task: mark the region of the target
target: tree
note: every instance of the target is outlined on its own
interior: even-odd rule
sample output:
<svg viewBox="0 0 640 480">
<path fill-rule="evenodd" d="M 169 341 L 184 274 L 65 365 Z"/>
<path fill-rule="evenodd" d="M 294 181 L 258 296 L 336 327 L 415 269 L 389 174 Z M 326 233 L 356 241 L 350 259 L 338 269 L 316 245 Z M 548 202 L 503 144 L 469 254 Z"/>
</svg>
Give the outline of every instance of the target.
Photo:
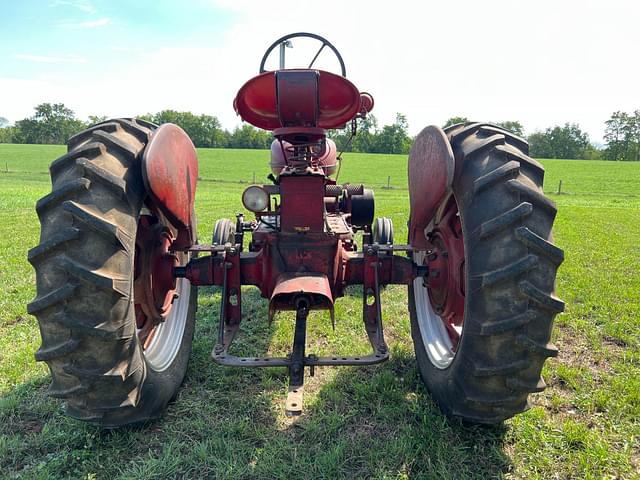
<svg viewBox="0 0 640 480">
<path fill-rule="evenodd" d="M 98 116 L 90 115 L 88 118 L 88 124 L 91 125 L 95 125 L 104 122 L 109 118 L 105 116 Z"/>
<path fill-rule="evenodd" d="M 56 104 L 45 103 L 38 105 L 35 109 L 35 116 L 18 121 L 16 124 L 15 142 L 20 143 L 47 144 L 64 144 L 73 135 L 77 133 L 86 127 L 85 123 L 75 118 L 74 112 L 61 103 Z"/>
<path fill-rule="evenodd" d="M 379 133 L 378 121 L 374 114 L 368 114 L 365 118 L 358 121 L 358 127 L 355 138 L 353 140 L 353 146 L 352 150 L 356 152 L 371 152 L 375 151 L 377 140 Z M 349 135 L 351 134 L 350 127 L 349 127 Z"/>
<path fill-rule="evenodd" d="M 219 121 L 216 116 L 202 115 L 195 115 L 190 112 L 180 112 L 173 110 L 164 110 L 153 115 L 148 114 L 139 117 L 157 124 L 173 123 L 181 127 L 189 136 L 196 147 L 224 147 L 224 136 Z"/>
<path fill-rule="evenodd" d="M 3 117 L 0 116 L 0 128 L 3 128 L 8 126 L 9 125 L 9 121 L 7 118 Z"/>
<path fill-rule="evenodd" d="M 542 158 L 579 159 L 585 158 L 590 145 L 587 132 L 582 132 L 577 124 L 566 123 L 563 127 L 557 126 L 548 128 L 543 132 L 536 132 L 528 137 L 530 149 L 530 154 L 535 157 Z"/>
<path fill-rule="evenodd" d="M 524 138 L 524 128 L 522 124 L 518 121 L 505 121 L 503 122 L 498 122 L 497 125 L 509 131 L 515 135 Z"/>
<path fill-rule="evenodd" d="M 629 120 L 630 142 L 633 147 L 635 154 L 633 158 L 636 161 L 640 161 L 640 110 L 635 110 L 633 116 L 629 116 Z"/>
<path fill-rule="evenodd" d="M 7 126 L 3 128 L 0 128 L 0 143 L 13 143 L 17 140 L 15 140 L 16 134 L 16 127 L 12 126 Z"/>
<path fill-rule="evenodd" d="M 605 132 L 604 139 L 607 144 L 607 147 L 605 151 L 605 158 L 612 160 L 623 160 L 626 152 L 625 131 L 625 126 L 628 120 L 628 115 L 624 112 L 617 111 L 612 114 L 610 119 L 605 122 Z"/>
<path fill-rule="evenodd" d="M 447 128 L 447 127 L 461 123 L 465 123 L 469 121 L 466 117 L 456 116 L 448 119 L 444 125 L 443 128 Z"/>
<path fill-rule="evenodd" d="M 391 125 L 385 125 L 377 136 L 373 151 L 377 153 L 408 153 L 411 143 L 411 139 L 408 134 L 408 123 L 405 115 L 398 113 L 396 115 L 396 121 Z"/>
<path fill-rule="evenodd" d="M 263 130 L 259 130 L 248 124 L 244 124 L 240 127 L 237 127 L 230 136 L 229 140 L 228 147 L 233 148 L 243 148 L 260 149 L 269 148 L 273 139 L 269 133 Z"/>
<path fill-rule="evenodd" d="M 612 160 L 635 161 L 640 160 L 640 110 L 635 110 L 632 115 L 619 111 L 614 112 L 609 120 L 605 121 L 605 133 L 604 138 L 607 145 L 604 154 L 606 159 Z"/>
</svg>

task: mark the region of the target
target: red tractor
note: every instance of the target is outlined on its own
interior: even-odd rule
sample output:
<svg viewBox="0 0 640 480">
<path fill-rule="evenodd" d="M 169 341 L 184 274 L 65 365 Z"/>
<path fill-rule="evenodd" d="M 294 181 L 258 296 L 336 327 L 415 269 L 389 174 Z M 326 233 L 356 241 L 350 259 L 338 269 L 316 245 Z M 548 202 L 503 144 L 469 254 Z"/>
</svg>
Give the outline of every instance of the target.
<svg viewBox="0 0 640 480">
<path fill-rule="evenodd" d="M 48 394 L 66 400 L 68 415 L 110 428 L 158 417 L 177 391 L 185 374 L 193 337 L 198 285 L 216 285 L 221 291 L 218 338 L 211 356 L 216 363 L 236 367 L 287 367 L 290 378 L 286 410 L 291 416 L 302 412 L 304 367 L 377 364 L 388 359 L 389 349 L 384 338 L 380 293 L 383 285 L 407 284 L 412 335 L 420 374 L 444 413 L 478 423 L 497 423 L 528 408 L 528 395 L 546 387 L 540 375 L 545 358 L 558 354 L 549 341 L 554 317 L 564 306 L 553 294 L 556 272 L 564 253 L 550 242 L 556 207 L 542 192 L 544 168 L 527 155 L 528 143 L 496 126 L 479 123 L 458 124 L 444 130 L 430 126 L 419 133 L 409 155 L 409 232 L 407 244 L 395 244 L 391 220 L 374 216 L 374 192 L 360 184 L 339 184 L 332 178 L 339 162 L 335 144 L 326 137 L 327 130 L 353 124 L 373 109 L 373 96 L 359 91 L 346 77 L 344 63 L 335 46 L 316 34 L 298 33 L 279 38 L 264 54 L 258 75 L 240 87 L 233 106 L 245 122 L 273 132 L 270 184 L 249 186 L 242 195 L 243 204 L 255 217 L 217 220 L 211 245 L 197 242 L 194 202 L 198 172 L 197 154 L 188 136 L 174 124 L 156 125 L 137 119 L 117 119 L 99 123 L 69 139 L 67 154 L 51 163 L 52 191 L 35 206 L 41 222 L 41 243 L 28 253 L 37 274 L 37 295 L 27 310 L 38 318 L 43 343 L 35 358 L 48 363 L 53 379 Z M 305 351 L 307 314 L 314 309 L 328 310 L 333 321 L 333 305 L 349 285 L 362 285 L 363 324 L 372 348 L 370 355 L 320 357 Z M 296 318 L 292 352 L 286 357 L 237 357 L 230 348 L 242 322 L 242 286 L 255 285 L 269 302 L 269 320 L 279 310 L 293 310 Z M 309 68 L 264 71 L 268 54 L 295 37 L 310 37 L 322 43 Z M 320 52 L 327 47 L 337 56 L 341 75 L 311 68 Z M 362 232 L 362 247 L 357 246 L 356 233 Z"/>
</svg>

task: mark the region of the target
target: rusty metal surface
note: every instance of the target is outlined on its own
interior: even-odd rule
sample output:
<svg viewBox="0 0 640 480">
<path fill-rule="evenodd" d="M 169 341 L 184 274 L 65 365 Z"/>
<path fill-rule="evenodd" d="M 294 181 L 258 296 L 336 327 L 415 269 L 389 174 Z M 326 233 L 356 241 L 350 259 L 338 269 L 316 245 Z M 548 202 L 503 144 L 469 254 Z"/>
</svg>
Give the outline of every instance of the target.
<svg viewBox="0 0 640 480">
<path fill-rule="evenodd" d="M 343 215 L 339 214 L 327 214 L 326 220 L 328 231 L 336 235 L 348 235 L 351 231 Z"/>
<path fill-rule="evenodd" d="M 434 229 L 429 232 L 429 239 L 434 248 L 426 257 L 429 273 L 425 282 L 428 288 L 429 299 L 434 311 L 442 319 L 455 351 L 459 341 L 464 319 L 465 287 L 465 263 L 463 233 L 457 205 L 455 198 L 451 194 Z"/>
<path fill-rule="evenodd" d="M 136 317 L 137 334 L 143 347 L 150 341 L 157 325 L 165 321 L 170 312 L 176 288 L 176 283 L 173 273 L 174 267 L 179 264 L 178 256 L 169 251 L 174 239 L 169 229 L 153 217 L 146 215 L 141 215 L 138 225 L 135 242 L 134 289 L 134 305 Z"/>
<path fill-rule="evenodd" d="M 277 296 L 294 296 L 297 294 L 304 294 L 319 295 L 324 299 L 321 306 L 327 306 L 333 303 L 332 293 L 327 276 L 325 274 L 317 273 L 291 272 L 280 274 L 272 294 L 271 301 L 278 301 Z M 294 304 L 290 308 L 295 309 Z"/>
<path fill-rule="evenodd" d="M 272 321 L 276 311 L 285 310 L 296 310 L 296 299 L 303 296 L 308 298 L 310 302 L 310 307 L 317 310 L 329 310 L 333 323 L 334 321 L 333 296 L 327 275 L 319 273 L 289 272 L 279 275 L 269 303 L 269 321 Z"/>
<path fill-rule="evenodd" d="M 377 352 L 361 356 L 338 355 L 330 356 L 321 356 L 309 355 L 305 357 L 304 365 L 309 367 L 336 366 L 359 366 L 374 365 L 388 360 L 390 352 L 382 353 Z M 262 368 L 271 367 L 288 367 L 291 363 L 289 357 L 241 357 L 230 355 L 227 353 L 218 354 L 213 351 L 212 358 L 216 363 L 224 366 L 237 367 Z M 232 330 L 230 329 L 225 329 L 225 336 Z"/>
<path fill-rule="evenodd" d="M 302 413 L 304 386 L 302 385 L 290 385 L 288 389 L 288 393 L 287 398 L 285 404 L 285 414 L 288 416 L 297 416 Z"/>
<path fill-rule="evenodd" d="M 424 235 L 424 229 L 428 226 L 440 204 L 451 187 L 453 180 L 455 168 L 454 156 L 448 140 L 442 129 L 436 126 L 428 126 L 418 134 L 409 154 L 408 173 L 410 208 L 410 220 L 409 243 L 414 246 L 423 249 L 427 249 L 427 241 Z"/>
<path fill-rule="evenodd" d="M 155 206 L 160 209 L 172 224 L 180 230 L 192 230 L 194 220 L 193 216 L 198 172 L 198 162 L 196 152 L 192 142 L 185 132 L 178 126 L 171 124 L 164 124 L 155 131 L 143 154 L 142 161 L 142 170 L 145 186 Z"/>
</svg>

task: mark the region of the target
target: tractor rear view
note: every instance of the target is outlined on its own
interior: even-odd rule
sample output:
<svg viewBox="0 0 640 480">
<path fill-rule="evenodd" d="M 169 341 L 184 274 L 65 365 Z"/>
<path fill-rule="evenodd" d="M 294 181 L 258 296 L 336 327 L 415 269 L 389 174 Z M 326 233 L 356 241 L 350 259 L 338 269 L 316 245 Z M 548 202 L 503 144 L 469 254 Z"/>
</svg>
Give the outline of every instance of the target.
<svg viewBox="0 0 640 480">
<path fill-rule="evenodd" d="M 231 367 L 279 367 L 288 369 L 287 415 L 302 413 L 305 370 L 324 366 L 376 364 L 387 360 L 390 352 L 384 337 L 381 287 L 392 284 L 407 285 L 412 337 L 420 373 L 432 396 L 446 414 L 477 423 L 497 423 L 527 409 L 529 393 L 545 389 L 540 375 L 545 359 L 558 353 L 549 342 L 554 317 L 564 306 L 554 295 L 554 281 L 564 253 L 551 243 L 551 229 L 557 209 L 542 193 L 544 168 L 529 156 L 527 143 L 496 126 L 479 123 L 459 124 L 445 130 L 432 126 L 419 132 L 409 156 L 409 233 L 407 243 L 396 243 L 391 219 L 375 217 L 374 192 L 362 184 L 338 184 L 334 177 L 341 161 L 335 144 L 327 137 L 327 130 L 355 125 L 373 109 L 374 99 L 347 80 L 344 59 L 329 41 L 311 33 L 295 33 L 276 40 L 265 53 L 258 74 L 241 87 L 232 104 L 244 121 L 273 133 L 270 184 L 247 187 L 241 201 L 254 218 L 241 215 L 216 221 L 210 245 L 197 240 L 194 202 L 198 175 L 197 154 L 189 137 L 175 124 L 156 125 L 136 119 L 114 119 L 93 126 L 68 141 L 68 153 L 51 164 L 52 191 L 35 206 L 41 222 L 41 242 L 28 253 L 37 274 L 37 295 L 27 310 L 38 318 L 43 342 L 35 358 L 48 363 L 52 376 L 51 395 L 66 400 L 68 415 L 110 428 L 157 418 L 177 392 L 186 372 L 194 330 L 198 286 L 214 285 L 220 288 L 221 301 L 212 361 Z M 363 329 L 371 345 L 371 353 L 360 357 L 342 351 L 322 358 L 306 350 L 306 322 L 311 310 L 326 310 L 334 323 L 334 304 L 350 285 L 361 285 Z M 269 305 L 268 320 L 284 309 L 296 312 L 291 352 L 285 357 L 237 357 L 231 346 L 241 328 L 243 286 L 256 286 Z M 269 55 L 297 37 L 319 40 L 319 49 L 307 68 L 265 70 Z M 336 55 L 340 73 L 311 68 L 325 48 Z"/>
</svg>

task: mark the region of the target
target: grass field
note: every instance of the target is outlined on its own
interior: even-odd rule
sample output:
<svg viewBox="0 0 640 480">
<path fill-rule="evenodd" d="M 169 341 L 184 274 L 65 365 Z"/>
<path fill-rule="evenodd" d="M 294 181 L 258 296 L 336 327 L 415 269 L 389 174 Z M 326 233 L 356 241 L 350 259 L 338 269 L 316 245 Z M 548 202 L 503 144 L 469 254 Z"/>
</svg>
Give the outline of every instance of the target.
<svg viewBox="0 0 640 480">
<path fill-rule="evenodd" d="M 284 369 L 238 370 L 215 366 L 208 357 L 215 340 L 219 294 L 212 288 L 200 290 L 196 337 L 187 377 L 178 397 L 161 420 L 141 428 L 105 432 L 65 417 L 60 403 L 44 395 L 50 379 L 45 364 L 36 364 L 33 355 L 40 342 L 36 319 L 26 314 L 26 305 L 34 296 L 34 272 L 26 260 L 27 251 L 38 243 L 39 227 L 34 208 L 36 200 L 50 191 L 47 164 L 65 151 L 63 147 L 0 145 L 0 287 L 4 293 L 0 300 L 0 477 L 5 478 L 391 478 L 640 478 L 640 163 L 543 160 L 547 172 L 545 190 L 560 208 L 554 230 L 555 242 L 565 250 L 566 260 L 559 270 L 557 293 L 566 303 L 566 312 L 557 317 L 554 341 L 561 351 L 559 357 L 548 362 L 543 373 L 550 388 L 532 397 L 534 408 L 498 427 L 467 426 L 443 417 L 419 381 L 412 350 L 404 287 L 389 287 L 383 293 L 383 313 L 392 360 L 378 367 L 319 369 L 313 378 L 307 377 L 304 415 L 294 422 L 283 415 L 287 378 Z M 216 218 L 233 216 L 241 206 L 240 192 L 255 174 L 258 181 L 268 173 L 267 151 L 201 150 L 197 208 L 200 237 L 208 238 Z M 405 156 L 346 154 L 340 180 L 371 184 L 376 190 L 376 215 L 392 217 L 398 238 L 405 238 L 408 206 Z M 337 301 L 337 332 L 332 332 L 328 315 L 311 313 L 308 350 L 321 354 L 338 350 L 366 352 L 368 346 L 360 324 L 361 299 L 356 294 Z M 292 315 L 280 315 L 272 327 L 266 326 L 266 303 L 248 288 L 239 351 L 281 353 L 289 350 L 292 333 Z M 561 179 L 563 195 L 556 194 Z"/>
</svg>

